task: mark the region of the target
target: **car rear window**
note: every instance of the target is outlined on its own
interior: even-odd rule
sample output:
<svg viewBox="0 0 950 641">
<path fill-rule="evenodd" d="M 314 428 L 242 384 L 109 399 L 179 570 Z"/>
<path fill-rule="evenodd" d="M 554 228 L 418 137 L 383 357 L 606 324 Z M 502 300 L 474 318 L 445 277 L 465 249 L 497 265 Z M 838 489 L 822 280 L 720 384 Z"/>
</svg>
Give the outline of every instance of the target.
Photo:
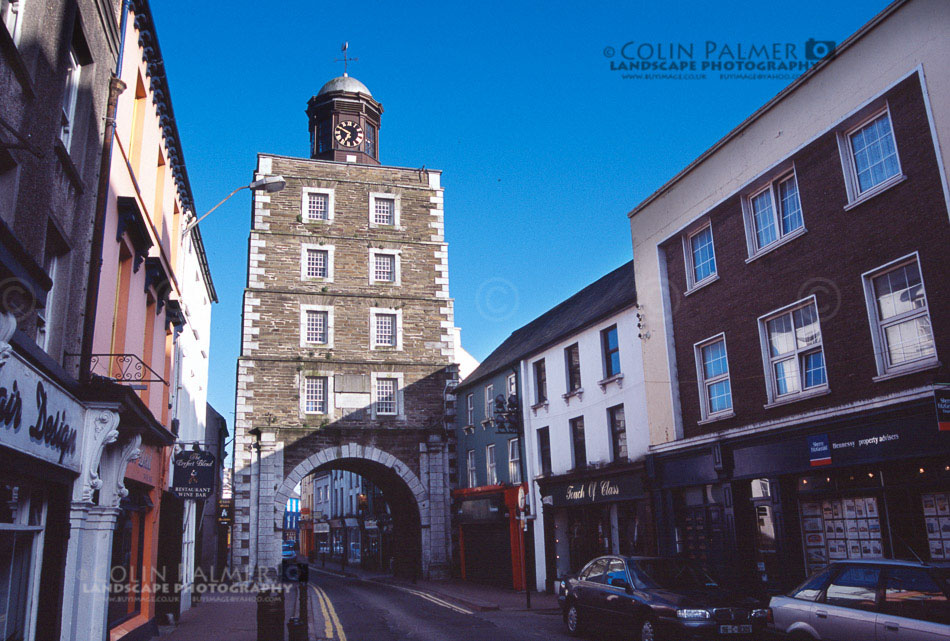
<svg viewBox="0 0 950 641">
<path fill-rule="evenodd" d="M 884 612 L 890 615 L 945 624 L 950 623 L 950 602 L 935 578 L 924 568 L 901 567 L 888 569 L 885 578 L 885 591 Z"/>
</svg>

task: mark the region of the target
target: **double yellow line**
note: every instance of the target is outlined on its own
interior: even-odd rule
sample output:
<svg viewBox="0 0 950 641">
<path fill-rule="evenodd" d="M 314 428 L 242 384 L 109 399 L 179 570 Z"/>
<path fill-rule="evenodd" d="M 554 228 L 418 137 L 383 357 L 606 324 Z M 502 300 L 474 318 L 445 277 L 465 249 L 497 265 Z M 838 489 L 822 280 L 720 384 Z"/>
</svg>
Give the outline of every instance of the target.
<svg viewBox="0 0 950 641">
<path fill-rule="evenodd" d="M 317 586 L 311 584 L 311 587 L 316 595 L 320 605 L 325 627 L 324 636 L 329 639 L 337 638 L 340 641 L 347 641 L 347 638 L 335 610 L 329 598 L 323 589 Z"/>
</svg>

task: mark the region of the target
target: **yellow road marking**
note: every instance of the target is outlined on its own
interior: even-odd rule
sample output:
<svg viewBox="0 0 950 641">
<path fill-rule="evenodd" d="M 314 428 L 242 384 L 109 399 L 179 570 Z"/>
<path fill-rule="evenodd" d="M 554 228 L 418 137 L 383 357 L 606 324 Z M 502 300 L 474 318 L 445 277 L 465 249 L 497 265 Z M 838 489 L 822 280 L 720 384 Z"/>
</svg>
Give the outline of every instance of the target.
<svg viewBox="0 0 950 641">
<path fill-rule="evenodd" d="M 324 612 L 328 611 L 336 630 L 338 641 L 347 641 L 347 639 L 342 625 L 339 620 L 334 607 L 326 592 L 321 588 L 314 586 L 315 590 L 317 591 L 322 599 L 322 605 L 325 601 L 325 607 Z M 327 636 L 330 636 L 329 632 Z"/>
<path fill-rule="evenodd" d="M 314 592 L 320 605 L 325 626 L 325 631 L 324 636 L 329 639 L 333 639 L 333 629 L 331 619 L 325 604 L 315 586 L 310 585 Z"/>
</svg>

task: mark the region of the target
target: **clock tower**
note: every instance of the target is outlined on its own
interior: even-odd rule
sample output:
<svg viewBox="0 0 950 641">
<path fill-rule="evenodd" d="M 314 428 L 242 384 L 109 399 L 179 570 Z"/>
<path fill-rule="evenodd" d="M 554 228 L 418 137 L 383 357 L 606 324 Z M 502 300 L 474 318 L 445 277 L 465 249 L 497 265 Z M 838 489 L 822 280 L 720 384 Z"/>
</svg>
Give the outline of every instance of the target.
<svg viewBox="0 0 950 641">
<path fill-rule="evenodd" d="M 328 82 L 308 102 L 307 112 L 311 137 L 311 159 L 379 165 L 379 137 L 380 117 L 383 111 L 382 105 L 374 100 L 368 88 L 361 82 L 345 74 Z"/>
</svg>

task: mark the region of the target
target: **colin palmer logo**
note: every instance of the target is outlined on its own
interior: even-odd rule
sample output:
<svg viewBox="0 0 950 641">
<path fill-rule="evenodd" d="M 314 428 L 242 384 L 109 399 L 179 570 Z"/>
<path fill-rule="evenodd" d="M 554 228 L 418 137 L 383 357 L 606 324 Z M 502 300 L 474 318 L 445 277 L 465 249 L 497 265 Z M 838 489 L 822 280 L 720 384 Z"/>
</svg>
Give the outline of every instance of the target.
<svg viewBox="0 0 950 641">
<path fill-rule="evenodd" d="M 836 49 L 835 41 L 810 38 L 803 42 L 723 42 L 712 40 L 693 42 L 631 40 L 618 46 L 608 45 L 603 50 L 603 56 L 608 59 L 609 70 L 619 72 L 681 73 L 699 77 L 706 72 L 729 72 L 801 74 L 817 64 L 834 57 Z"/>
</svg>

